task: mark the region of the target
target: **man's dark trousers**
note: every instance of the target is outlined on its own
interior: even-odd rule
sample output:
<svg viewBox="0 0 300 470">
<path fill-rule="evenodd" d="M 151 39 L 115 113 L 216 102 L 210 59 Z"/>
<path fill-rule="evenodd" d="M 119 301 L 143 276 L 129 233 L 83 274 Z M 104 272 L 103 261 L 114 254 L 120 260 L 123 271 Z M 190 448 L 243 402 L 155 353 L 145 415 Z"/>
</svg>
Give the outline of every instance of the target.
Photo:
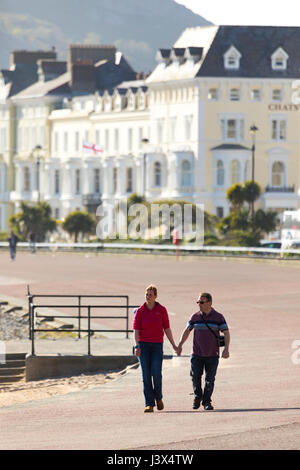
<svg viewBox="0 0 300 470">
<path fill-rule="evenodd" d="M 201 399 L 204 406 L 211 403 L 211 398 L 214 388 L 215 378 L 219 361 L 219 356 L 207 357 L 203 357 L 195 355 L 191 355 L 191 369 L 190 374 L 192 379 L 194 394 L 194 398 Z M 205 383 L 204 392 L 202 392 L 201 382 L 202 376 L 205 370 Z"/>
</svg>

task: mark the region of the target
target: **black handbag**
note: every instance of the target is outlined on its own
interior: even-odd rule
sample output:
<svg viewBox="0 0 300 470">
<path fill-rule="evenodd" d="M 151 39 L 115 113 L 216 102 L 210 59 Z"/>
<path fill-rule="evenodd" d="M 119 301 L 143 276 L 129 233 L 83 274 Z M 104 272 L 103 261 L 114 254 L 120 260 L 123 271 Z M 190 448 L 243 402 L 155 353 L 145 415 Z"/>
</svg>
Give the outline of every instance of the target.
<svg viewBox="0 0 300 470">
<path fill-rule="evenodd" d="M 215 332 L 210 328 L 203 315 L 201 315 L 201 317 L 206 325 L 213 334 L 217 340 L 219 348 L 220 347 L 225 347 L 225 336 L 223 335 L 219 335 L 215 334 Z"/>
</svg>

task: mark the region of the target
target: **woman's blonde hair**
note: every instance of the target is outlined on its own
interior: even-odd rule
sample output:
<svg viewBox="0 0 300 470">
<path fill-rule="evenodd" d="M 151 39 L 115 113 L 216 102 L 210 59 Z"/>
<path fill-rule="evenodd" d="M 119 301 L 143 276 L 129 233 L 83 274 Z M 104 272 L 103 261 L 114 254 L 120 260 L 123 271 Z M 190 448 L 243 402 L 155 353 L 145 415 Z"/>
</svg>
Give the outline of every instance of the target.
<svg viewBox="0 0 300 470">
<path fill-rule="evenodd" d="M 152 290 L 156 298 L 157 296 L 157 287 L 153 285 L 149 285 L 146 289 L 146 293 L 148 290 Z"/>
</svg>

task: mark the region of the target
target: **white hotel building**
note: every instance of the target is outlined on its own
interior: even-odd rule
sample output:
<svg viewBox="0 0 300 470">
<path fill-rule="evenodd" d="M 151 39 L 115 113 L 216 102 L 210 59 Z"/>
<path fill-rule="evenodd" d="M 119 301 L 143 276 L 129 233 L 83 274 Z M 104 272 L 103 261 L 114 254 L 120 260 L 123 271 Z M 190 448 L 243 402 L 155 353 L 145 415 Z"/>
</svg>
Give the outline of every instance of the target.
<svg viewBox="0 0 300 470">
<path fill-rule="evenodd" d="M 160 49 L 157 54 L 158 65 L 145 80 L 132 80 L 127 72 L 119 74 L 114 86 L 103 78 L 110 59 L 95 61 L 89 72 L 96 70 L 104 86 L 92 86 L 92 73 L 85 75 L 91 81 L 84 91 L 84 76 L 81 77 L 81 89 L 70 86 L 70 70 L 47 81 L 36 83 L 10 98 L 10 106 L 14 107 L 16 116 L 15 147 L 13 158 L 15 173 L 14 187 L 6 194 L 17 210 L 21 200 L 36 202 L 39 198 L 50 203 L 56 218 L 62 219 L 72 210 L 84 207 L 94 213 L 99 203 L 115 202 L 127 198 L 132 193 L 144 194 L 147 199 L 179 199 L 205 204 L 206 211 L 222 216 L 229 212 L 226 191 L 234 182 L 243 182 L 251 178 L 252 159 L 250 127 L 255 124 L 258 129 L 255 136 L 255 180 L 262 186 L 262 194 L 257 205 L 265 209 L 283 210 L 300 208 L 300 192 L 300 100 L 296 90 L 300 76 L 300 28 L 274 27 L 208 26 L 186 29 L 171 49 Z M 11 166 L 0 154 L 0 176 L 6 174 Z M 93 143 L 100 152 L 84 151 L 83 142 Z M 114 68 L 121 64 L 121 56 L 114 52 Z M 38 143 L 42 147 L 35 156 L 32 150 Z"/>
</svg>

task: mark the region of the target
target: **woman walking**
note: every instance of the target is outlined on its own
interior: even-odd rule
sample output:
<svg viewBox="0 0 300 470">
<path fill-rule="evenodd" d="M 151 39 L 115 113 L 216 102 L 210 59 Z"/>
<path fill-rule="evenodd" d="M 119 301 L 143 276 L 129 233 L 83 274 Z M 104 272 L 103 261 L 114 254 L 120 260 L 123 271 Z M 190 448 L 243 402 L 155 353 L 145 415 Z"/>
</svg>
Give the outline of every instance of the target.
<svg viewBox="0 0 300 470">
<path fill-rule="evenodd" d="M 161 411 L 164 407 L 162 399 L 162 369 L 164 332 L 176 353 L 178 351 L 174 341 L 166 308 L 156 301 L 157 295 L 157 288 L 153 285 L 146 287 L 145 298 L 145 302 L 136 312 L 134 319 L 133 325 L 135 341 L 135 353 L 140 362 L 142 373 L 145 402 L 145 407 L 144 412 L 152 412 L 156 403 L 157 409 Z"/>
</svg>

